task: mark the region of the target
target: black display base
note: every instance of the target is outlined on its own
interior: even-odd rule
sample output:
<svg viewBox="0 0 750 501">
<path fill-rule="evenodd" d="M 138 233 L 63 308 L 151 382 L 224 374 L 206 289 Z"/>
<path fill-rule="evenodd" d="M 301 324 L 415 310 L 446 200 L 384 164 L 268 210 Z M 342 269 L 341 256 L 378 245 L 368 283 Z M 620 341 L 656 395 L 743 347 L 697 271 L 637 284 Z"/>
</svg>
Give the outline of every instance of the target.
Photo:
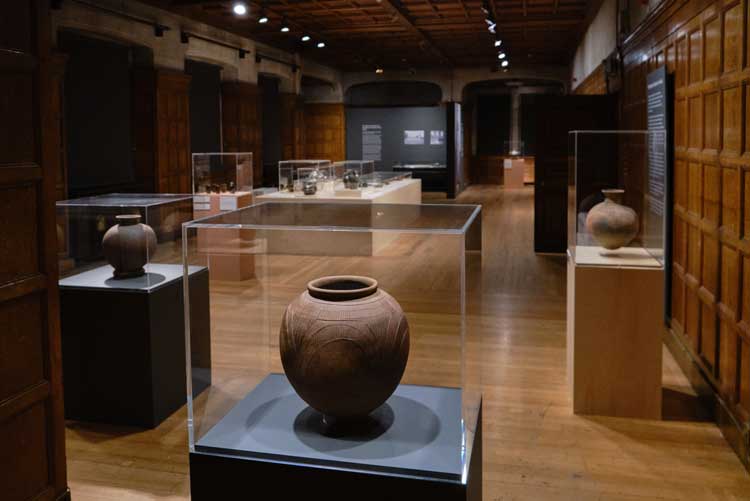
<svg viewBox="0 0 750 501">
<path fill-rule="evenodd" d="M 318 416 L 294 394 L 284 376 L 274 374 L 267 378 L 196 443 L 195 450 L 190 455 L 191 495 L 194 501 L 225 499 L 324 499 L 328 501 L 418 499 L 434 501 L 482 501 L 482 463 L 481 408 L 478 416 L 468 473 L 464 480 L 459 458 L 462 437 L 451 429 L 460 415 L 460 395 L 459 390 L 402 385 L 386 404 L 372 415 L 374 420 L 382 419 L 389 424 L 379 433 L 366 433 L 359 436 L 324 436 L 315 424 Z M 425 414 L 434 414 L 434 422 L 416 412 L 422 406 Z"/>
<path fill-rule="evenodd" d="M 60 280 L 62 345 L 65 389 L 64 395 L 66 419 L 153 428 L 186 403 L 185 335 L 184 327 L 182 265 L 149 265 L 149 276 L 118 280 L 110 279 L 112 267 L 106 266 Z M 193 394 L 197 395 L 211 385 L 208 269 L 195 266 L 190 275 L 191 348 L 194 368 Z"/>
</svg>

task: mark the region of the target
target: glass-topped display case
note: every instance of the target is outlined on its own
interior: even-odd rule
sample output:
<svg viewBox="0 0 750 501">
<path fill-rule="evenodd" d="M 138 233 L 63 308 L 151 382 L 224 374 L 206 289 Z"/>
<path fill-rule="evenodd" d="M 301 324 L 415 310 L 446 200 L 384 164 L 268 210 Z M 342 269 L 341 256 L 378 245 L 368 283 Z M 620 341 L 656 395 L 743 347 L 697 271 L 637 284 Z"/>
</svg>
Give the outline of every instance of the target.
<svg viewBox="0 0 750 501">
<path fill-rule="evenodd" d="M 211 279 L 212 388 L 187 402 L 192 477 L 201 475 L 201 465 L 213 460 L 262 461 L 441 482 L 466 485 L 481 403 L 479 360 L 481 355 L 480 304 L 475 297 L 479 290 L 481 207 L 472 205 L 409 205 L 359 203 L 265 202 L 184 225 L 184 266 L 206 266 L 213 253 L 238 252 L 254 260 L 254 278 L 230 283 Z M 200 245 L 200 241 L 228 228 L 248 232 L 247 246 L 233 250 Z M 196 376 L 188 366 L 188 384 Z M 191 324 L 186 325 L 186 338 L 191 339 Z"/>
<path fill-rule="evenodd" d="M 84 282 L 89 281 L 104 284 L 111 287 L 147 287 L 163 279 L 165 273 L 170 276 L 181 271 L 181 224 L 192 219 L 192 197 L 187 194 L 144 194 L 114 193 L 60 201 L 56 202 L 59 267 L 62 285 L 80 286 Z"/>
<path fill-rule="evenodd" d="M 304 159 L 297 160 L 288 160 L 280 161 L 278 165 L 279 174 L 278 183 L 279 190 L 290 192 L 301 195 L 312 195 L 319 191 L 328 191 L 333 192 L 334 180 L 335 179 L 332 165 L 329 160 Z M 307 185 L 307 193 L 305 193 L 305 185 Z"/>
<path fill-rule="evenodd" d="M 609 266 L 664 267 L 665 248 L 667 180 L 666 153 L 667 144 L 665 131 L 570 131 L 569 138 L 568 249 L 576 264 Z M 635 176 L 634 172 L 643 172 L 643 176 Z"/>
<path fill-rule="evenodd" d="M 375 165 L 374 161 L 358 160 L 348 160 L 333 162 L 333 172 L 336 179 L 335 190 L 356 190 L 367 186 L 367 179 L 371 179 L 375 169 Z"/>
<path fill-rule="evenodd" d="M 253 189 L 253 154 L 249 152 L 221 152 L 217 153 L 192 153 L 193 181 L 193 194 L 200 194 L 214 193 L 218 194 L 237 193 L 251 193 Z"/>
</svg>

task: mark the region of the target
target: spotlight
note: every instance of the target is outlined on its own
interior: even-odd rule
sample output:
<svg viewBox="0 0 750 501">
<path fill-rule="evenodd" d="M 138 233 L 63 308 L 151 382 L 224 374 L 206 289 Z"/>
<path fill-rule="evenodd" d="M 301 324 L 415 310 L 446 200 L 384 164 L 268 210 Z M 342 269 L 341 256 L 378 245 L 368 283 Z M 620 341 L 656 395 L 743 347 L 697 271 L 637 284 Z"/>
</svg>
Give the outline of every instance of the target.
<svg viewBox="0 0 750 501">
<path fill-rule="evenodd" d="M 496 47 L 497 47 L 501 46 L 502 42 L 502 40 L 495 40 L 494 45 Z"/>
<path fill-rule="evenodd" d="M 290 27 L 288 25 L 286 20 L 284 19 L 282 19 L 282 21 L 280 31 L 286 33 L 290 31 Z"/>
<path fill-rule="evenodd" d="M 380 67 L 378 67 L 377 69 L 376 67 L 375 73 L 378 74 L 382 74 L 384 73 L 384 69 Z"/>
<path fill-rule="evenodd" d="M 243 2 L 235 2 L 232 9 L 235 15 L 242 16 L 246 15 L 247 13 L 247 7 L 245 3 Z"/>
<path fill-rule="evenodd" d="M 323 42 L 318 42 L 317 44 L 317 48 L 323 48 L 327 45 Z"/>
<path fill-rule="evenodd" d="M 269 19 L 267 15 L 264 10 L 261 10 L 260 15 L 260 16 L 258 19 L 258 23 L 263 24 L 264 24 L 268 23 Z"/>
<path fill-rule="evenodd" d="M 509 64 L 510 63 L 506 60 L 504 60 L 503 62 L 502 60 L 501 67 L 506 68 Z"/>
<path fill-rule="evenodd" d="M 301 38 L 301 41 L 304 42 L 308 42 L 311 38 L 311 37 L 307 35 L 303 35 Z"/>
<path fill-rule="evenodd" d="M 500 52 L 498 55 L 498 59 L 502 60 L 506 58 L 506 54 L 504 52 Z"/>
</svg>

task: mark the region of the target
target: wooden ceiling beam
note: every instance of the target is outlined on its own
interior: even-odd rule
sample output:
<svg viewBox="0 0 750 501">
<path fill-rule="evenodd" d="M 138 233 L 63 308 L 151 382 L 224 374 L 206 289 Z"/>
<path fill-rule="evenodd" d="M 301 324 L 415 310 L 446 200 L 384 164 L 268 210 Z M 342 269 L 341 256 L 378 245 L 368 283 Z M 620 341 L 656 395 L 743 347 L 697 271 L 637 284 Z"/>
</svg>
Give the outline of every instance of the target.
<svg viewBox="0 0 750 501">
<path fill-rule="evenodd" d="M 401 7 L 396 4 L 394 0 L 381 0 L 380 4 L 388 13 L 392 15 L 395 21 L 397 21 L 419 38 L 424 46 L 439 57 L 444 63 L 453 64 L 444 53 L 432 40 L 430 36 L 417 27 L 414 23 L 402 9 Z"/>
</svg>

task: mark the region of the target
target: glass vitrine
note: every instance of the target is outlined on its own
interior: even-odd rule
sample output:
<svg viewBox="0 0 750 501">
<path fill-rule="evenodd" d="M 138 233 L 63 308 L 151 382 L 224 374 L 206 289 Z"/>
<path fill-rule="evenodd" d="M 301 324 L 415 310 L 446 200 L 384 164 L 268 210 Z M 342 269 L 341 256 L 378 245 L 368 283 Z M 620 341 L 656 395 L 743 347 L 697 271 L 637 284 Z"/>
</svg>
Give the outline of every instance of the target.
<svg viewBox="0 0 750 501">
<path fill-rule="evenodd" d="M 355 190 L 363 188 L 367 186 L 367 179 L 372 177 L 372 175 L 375 170 L 375 165 L 374 161 L 357 160 L 347 160 L 333 163 L 333 173 L 336 180 L 335 190 Z"/>
<path fill-rule="evenodd" d="M 476 296 L 479 292 L 481 206 L 467 205 L 422 205 L 265 202 L 184 225 L 184 266 L 208 266 L 212 352 L 212 386 L 200 396 L 187 400 L 190 453 L 213 457 L 261 460 L 460 483 L 466 481 L 480 409 L 481 303 Z M 236 275 L 251 265 L 253 275 L 231 283 L 213 278 L 212 258 L 229 252 L 236 253 Z M 220 239 L 227 230 L 242 232 L 243 246 L 226 246 Z M 187 383 L 195 382 L 198 365 L 190 363 Z M 189 346 L 191 324 L 185 328 Z"/>
<path fill-rule="evenodd" d="M 299 160 L 288 160 L 280 161 L 278 165 L 279 176 L 278 181 L 278 186 L 280 191 L 285 191 L 303 195 L 305 182 L 314 183 L 316 191 L 328 189 L 332 192 L 334 176 L 332 165 L 329 160 L 315 160 L 301 159 Z M 308 194 L 312 194 L 312 186 L 308 183 Z"/>
<path fill-rule="evenodd" d="M 216 153 L 192 153 L 193 182 L 193 194 L 204 194 L 251 193 L 253 189 L 253 154 L 249 152 L 220 152 Z"/>
<path fill-rule="evenodd" d="M 605 266 L 664 267 L 668 186 L 666 131 L 570 131 L 569 137 L 568 244 L 569 251 L 577 264 Z"/>
<path fill-rule="evenodd" d="M 146 194 L 115 193 L 60 201 L 56 202 L 58 251 L 61 285 L 84 286 L 88 283 L 109 287 L 149 287 L 181 272 L 181 224 L 192 219 L 192 196 L 185 194 Z"/>
</svg>

